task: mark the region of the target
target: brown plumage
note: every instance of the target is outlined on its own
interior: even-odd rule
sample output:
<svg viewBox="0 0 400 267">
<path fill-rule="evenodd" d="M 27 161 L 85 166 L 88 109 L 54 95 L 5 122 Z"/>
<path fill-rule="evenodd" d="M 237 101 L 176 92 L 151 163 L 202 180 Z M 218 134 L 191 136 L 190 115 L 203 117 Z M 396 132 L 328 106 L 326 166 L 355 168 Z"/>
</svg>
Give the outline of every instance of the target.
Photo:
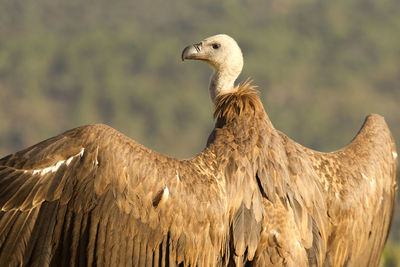
<svg viewBox="0 0 400 267">
<path fill-rule="evenodd" d="M 181 58 L 201 59 L 211 64 L 216 70 L 210 83 L 210 93 L 215 105 L 216 126 L 204 151 L 192 159 L 184 160 L 171 158 L 151 151 L 106 125 L 90 125 L 71 130 L 0 160 L 0 266 L 94 266 L 174 266 L 178 264 L 196 266 L 377 266 L 389 229 L 397 194 L 396 173 L 397 155 L 392 137 L 382 117 L 370 115 L 355 139 L 346 147 L 336 152 L 322 153 L 308 149 L 296 143 L 273 127 L 253 86 L 248 81 L 236 88 L 230 75 L 237 77 L 237 69 L 224 66 L 219 59 L 223 56 L 228 65 L 231 61 L 223 55 L 235 56 L 236 42 L 225 35 L 216 35 L 185 49 Z M 240 57 L 231 62 L 240 62 Z"/>
<path fill-rule="evenodd" d="M 258 100 L 259 98 L 258 92 L 255 90 L 255 86 L 251 85 L 251 80 L 247 79 L 246 81 L 239 85 L 235 91 L 231 93 L 221 94 L 217 96 L 215 109 L 213 118 L 217 120 L 216 127 L 219 128 L 225 124 L 233 121 L 236 117 L 242 113 L 249 113 L 250 116 L 254 116 L 254 112 L 257 110 L 262 110 L 262 103 Z"/>
</svg>

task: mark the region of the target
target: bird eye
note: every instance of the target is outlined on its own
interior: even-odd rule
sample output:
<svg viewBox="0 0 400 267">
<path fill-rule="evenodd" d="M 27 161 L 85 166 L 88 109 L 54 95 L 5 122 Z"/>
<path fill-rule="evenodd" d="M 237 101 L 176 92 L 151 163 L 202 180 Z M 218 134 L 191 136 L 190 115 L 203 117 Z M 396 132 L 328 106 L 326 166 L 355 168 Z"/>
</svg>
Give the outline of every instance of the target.
<svg viewBox="0 0 400 267">
<path fill-rule="evenodd" d="M 213 50 L 214 49 L 218 49 L 220 46 L 220 44 L 215 43 L 213 44 L 212 45 Z"/>
</svg>

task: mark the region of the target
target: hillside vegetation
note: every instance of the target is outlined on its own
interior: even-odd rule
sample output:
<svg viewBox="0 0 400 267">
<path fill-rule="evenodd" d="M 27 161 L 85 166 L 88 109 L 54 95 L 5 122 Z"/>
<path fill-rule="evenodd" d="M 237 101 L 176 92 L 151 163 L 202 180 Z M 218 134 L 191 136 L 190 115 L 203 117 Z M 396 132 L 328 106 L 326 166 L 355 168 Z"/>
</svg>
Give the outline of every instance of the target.
<svg viewBox="0 0 400 267">
<path fill-rule="evenodd" d="M 393 0 L 279 1 L 183 1 L 130 1 L 126 0 L 110 1 L 56 1 L 52 0 L 14 1 L 0 0 L 0 155 L 11 153 L 69 129 L 83 124 L 106 123 L 141 143 L 159 152 L 178 157 L 190 157 L 203 150 L 208 134 L 213 127 L 212 108 L 207 89 L 210 70 L 205 64 L 197 62 L 180 63 L 180 53 L 185 46 L 217 33 L 227 33 L 236 39 L 243 50 L 246 66 L 239 80 L 251 77 L 258 86 L 266 109 L 276 127 L 297 141 L 311 148 L 324 151 L 336 150 L 347 144 L 358 131 L 367 114 L 376 113 L 383 115 L 388 123 L 398 144 L 400 139 L 400 1 Z M 397 212 L 382 266 L 400 266 L 400 216 Z"/>
</svg>

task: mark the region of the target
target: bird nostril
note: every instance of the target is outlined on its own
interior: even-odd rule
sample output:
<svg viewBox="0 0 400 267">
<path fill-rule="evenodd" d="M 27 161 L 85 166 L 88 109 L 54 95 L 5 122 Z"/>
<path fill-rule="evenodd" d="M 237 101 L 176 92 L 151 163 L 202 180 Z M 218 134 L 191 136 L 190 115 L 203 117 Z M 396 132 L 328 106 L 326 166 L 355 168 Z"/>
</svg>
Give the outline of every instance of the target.
<svg viewBox="0 0 400 267">
<path fill-rule="evenodd" d="M 198 52 L 200 52 L 201 48 L 202 42 L 198 43 L 193 45 L 197 51 Z"/>
</svg>

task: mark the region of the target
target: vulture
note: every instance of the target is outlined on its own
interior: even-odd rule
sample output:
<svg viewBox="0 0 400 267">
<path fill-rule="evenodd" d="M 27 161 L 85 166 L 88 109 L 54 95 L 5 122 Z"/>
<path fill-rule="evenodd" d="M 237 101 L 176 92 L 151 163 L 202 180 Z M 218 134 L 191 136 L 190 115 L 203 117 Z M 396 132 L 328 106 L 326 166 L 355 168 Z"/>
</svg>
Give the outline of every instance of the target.
<svg viewBox="0 0 400 267">
<path fill-rule="evenodd" d="M 203 151 L 191 159 L 177 159 L 154 152 L 106 125 L 98 124 L 76 128 L 0 159 L 0 266 L 377 266 L 389 231 L 397 196 L 396 172 L 397 168 L 397 153 L 392 136 L 383 118 L 377 114 L 368 116 L 358 134 L 346 147 L 332 153 L 322 153 L 302 146 L 274 128 L 262 105 L 258 93 L 250 80 L 234 85 L 243 67 L 242 52 L 235 40 L 223 33 L 186 47 L 182 53 L 182 59 L 200 60 L 209 64 L 214 70 L 209 83 L 209 92 L 215 107 L 215 126 Z"/>
</svg>

